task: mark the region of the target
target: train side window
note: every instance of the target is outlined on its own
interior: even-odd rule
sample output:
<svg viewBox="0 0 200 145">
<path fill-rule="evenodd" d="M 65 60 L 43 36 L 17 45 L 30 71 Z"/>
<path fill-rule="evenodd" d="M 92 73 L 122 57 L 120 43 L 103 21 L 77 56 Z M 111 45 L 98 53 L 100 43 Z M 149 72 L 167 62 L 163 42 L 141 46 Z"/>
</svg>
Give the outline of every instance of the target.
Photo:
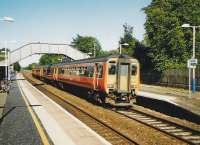
<svg viewBox="0 0 200 145">
<path fill-rule="evenodd" d="M 110 62 L 109 69 L 109 75 L 115 75 L 116 73 L 116 65 L 111 63 Z"/>
<path fill-rule="evenodd" d="M 100 64 L 98 64 L 97 73 L 98 71 L 98 78 L 102 78 L 103 76 L 103 66 Z"/>
<path fill-rule="evenodd" d="M 79 76 L 83 76 L 84 74 L 84 72 L 83 67 L 80 67 L 79 72 Z"/>
<path fill-rule="evenodd" d="M 137 67 L 134 65 L 132 65 L 131 70 L 131 75 L 136 75 Z"/>
<path fill-rule="evenodd" d="M 64 74 L 64 70 L 61 68 L 59 68 L 58 73 L 60 74 Z"/>
<path fill-rule="evenodd" d="M 85 67 L 84 70 L 84 76 L 87 77 L 88 77 L 89 72 L 88 71 L 87 67 Z"/>
<path fill-rule="evenodd" d="M 94 71 L 94 67 L 92 66 L 88 66 L 87 69 L 88 73 L 88 77 L 93 77 Z"/>
<path fill-rule="evenodd" d="M 49 74 L 53 74 L 53 68 L 50 68 L 50 70 Z"/>
<path fill-rule="evenodd" d="M 51 72 L 50 68 L 47 68 L 47 75 L 51 74 Z"/>
<path fill-rule="evenodd" d="M 67 74 L 67 68 L 64 69 L 64 74 Z"/>
<path fill-rule="evenodd" d="M 79 76 L 79 69 L 80 68 L 76 67 L 76 75 Z"/>
</svg>

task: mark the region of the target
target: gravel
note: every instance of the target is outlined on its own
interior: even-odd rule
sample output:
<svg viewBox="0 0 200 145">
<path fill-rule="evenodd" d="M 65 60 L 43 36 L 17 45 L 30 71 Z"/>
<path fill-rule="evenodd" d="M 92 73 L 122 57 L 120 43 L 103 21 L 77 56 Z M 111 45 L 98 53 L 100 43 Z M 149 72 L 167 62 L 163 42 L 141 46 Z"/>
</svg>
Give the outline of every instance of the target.
<svg viewBox="0 0 200 145">
<path fill-rule="evenodd" d="M 175 138 L 158 131 L 150 127 L 144 125 L 136 121 L 131 120 L 116 113 L 111 110 L 102 107 L 91 103 L 87 101 L 86 100 L 75 96 L 64 91 L 58 89 L 52 86 L 45 84 L 46 85 L 41 86 L 62 98 L 63 98 L 74 104 L 79 106 L 82 109 L 87 110 L 88 113 L 102 120 L 107 124 L 121 132 L 121 133 L 125 134 L 129 137 L 143 145 L 150 145 L 148 144 L 158 145 L 162 144 L 163 145 L 169 145 L 187 144 Z M 28 77 L 36 83 L 41 84 L 42 82 L 32 77 L 33 76 L 29 73 L 25 73 L 24 75 Z"/>
</svg>

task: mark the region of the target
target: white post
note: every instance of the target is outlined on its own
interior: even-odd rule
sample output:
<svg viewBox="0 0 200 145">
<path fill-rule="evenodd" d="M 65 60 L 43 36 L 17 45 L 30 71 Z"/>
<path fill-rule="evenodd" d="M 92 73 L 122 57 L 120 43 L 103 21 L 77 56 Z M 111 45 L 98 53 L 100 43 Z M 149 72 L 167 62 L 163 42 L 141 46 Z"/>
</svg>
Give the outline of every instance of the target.
<svg viewBox="0 0 200 145">
<path fill-rule="evenodd" d="M 196 31 L 195 26 L 192 26 L 193 30 L 193 53 L 192 58 L 195 59 L 195 35 Z M 196 85 L 195 74 L 195 68 L 193 68 L 193 76 L 192 80 L 193 84 L 192 83 L 193 89 L 193 93 L 194 93 L 196 89 Z"/>
<path fill-rule="evenodd" d="M 192 59 L 195 59 L 195 38 L 196 28 L 199 28 L 200 26 L 190 26 L 190 24 L 183 24 L 182 27 L 187 28 L 192 28 L 193 30 L 193 48 Z M 192 78 L 192 88 L 194 94 L 196 90 L 196 86 L 195 71 L 195 67 L 192 68 L 193 73 Z"/>
<path fill-rule="evenodd" d="M 4 44 L 5 50 L 5 80 L 8 80 L 8 73 L 7 70 L 8 72 L 7 67 L 7 60 L 8 62 L 7 57 L 7 42 L 5 40 Z"/>
<path fill-rule="evenodd" d="M 121 55 L 121 43 L 119 46 L 119 52 Z"/>
<path fill-rule="evenodd" d="M 191 68 L 189 68 L 189 98 L 191 98 Z"/>
<path fill-rule="evenodd" d="M 4 61 L 5 65 L 4 63 L 5 67 L 5 81 L 7 77 L 7 69 L 6 64 L 7 66 L 6 59 L 6 48 L 3 49 L 5 49 L 4 54 L 4 58 L 5 60 Z M 5 46 L 4 45 L 4 47 L 5 47 Z"/>
<path fill-rule="evenodd" d="M 94 42 L 94 58 L 96 57 L 96 47 L 95 46 L 96 46 Z"/>
<path fill-rule="evenodd" d="M 8 81 L 10 81 L 10 51 L 8 50 L 7 54 L 8 62 L 7 60 L 8 68 Z"/>
<path fill-rule="evenodd" d="M 195 35 L 196 31 L 195 26 L 191 27 L 193 28 L 193 56 L 191 57 L 195 58 Z"/>
</svg>

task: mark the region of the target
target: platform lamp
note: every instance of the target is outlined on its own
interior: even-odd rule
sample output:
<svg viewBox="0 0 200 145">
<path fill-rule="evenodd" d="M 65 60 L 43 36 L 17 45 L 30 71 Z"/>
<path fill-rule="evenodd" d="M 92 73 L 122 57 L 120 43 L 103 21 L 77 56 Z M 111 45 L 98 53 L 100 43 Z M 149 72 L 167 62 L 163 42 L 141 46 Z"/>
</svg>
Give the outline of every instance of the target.
<svg viewBox="0 0 200 145">
<path fill-rule="evenodd" d="M 129 44 L 127 43 L 122 43 L 124 44 L 119 43 L 119 50 L 120 56 L 122 52 L 121 53 L 122 49 L 121 51 L 122 47 L 123 46 L 129 46 Z"/>
<path fill-rule="evenodd" d="M 195 59 L 195 40 L 196 28 L 200 28 L 200 24 L 199 26 L 192 26 L 189 24 L 183 24 L 182 27 L 187 28 L 192 28 L 193 30 L 193 48 L 192 59 Z M 192 86 L 193 90 L 193 94 L 196 90 L 196 86 L 195 71 L 195 67 L 191 70 L 193 70 L 193 74 L 192 77 L 193 75 L 192 80 L 192 84 L 193 88 Z M 189 86 L 190 88 L 190 85 Z"/>
<path fill-rule="evenodd" d="M 0 21 L 9 22 L 14 22 L 15 21 L 12 17 L 4 16 L 4 17 L 0 19 Z"/>
</svg>

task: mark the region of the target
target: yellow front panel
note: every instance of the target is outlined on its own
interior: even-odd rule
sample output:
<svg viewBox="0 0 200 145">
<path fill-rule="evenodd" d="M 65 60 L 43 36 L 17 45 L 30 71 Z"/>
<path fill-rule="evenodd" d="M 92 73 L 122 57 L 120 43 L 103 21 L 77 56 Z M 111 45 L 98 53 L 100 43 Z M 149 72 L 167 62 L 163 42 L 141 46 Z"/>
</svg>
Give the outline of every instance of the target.
<svg viewBox="0 0 200 145">
<path fill-rule="evenodd" d="M 129 74 L 129 65 L 127 64 L 120 65 L 122 64 L 120 64 L 119 70 L 120 68 L 119 73 L 120 71 L 119 78 L 119 91 L 121 92 L 125 92 L 129 91 L 129 78 L 128 80 L 129 76 L 128 78 Z"/>
</svg>

